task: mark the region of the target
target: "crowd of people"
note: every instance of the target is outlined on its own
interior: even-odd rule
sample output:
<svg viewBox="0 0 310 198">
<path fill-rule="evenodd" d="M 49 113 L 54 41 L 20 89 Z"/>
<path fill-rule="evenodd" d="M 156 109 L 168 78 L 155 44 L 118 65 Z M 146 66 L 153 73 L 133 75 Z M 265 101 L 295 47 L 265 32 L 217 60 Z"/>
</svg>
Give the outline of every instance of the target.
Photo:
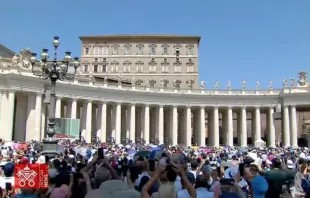
<svg viewBox="0 0 310 198">
<path fill-rule="evenodd" d="M 1 147 L 0 164 L 1 168 L 0 187 L 0 197 L 31 198 L 112 198 L 128 198 L 196 198 L 229 198 L 233 197 L 244 198 L 250 197 L 255 198 L 310 197 L 310 154 L 307 148 L 258 148 L 250 147 L 246 148 L 225 146 L 216 148 L 206 147 L 193 147 L 131 144 L 127 145 L 112 145 L 103 143 L 97 144 L 87 144 L 80 142 L 60 141 L 58 154 L 51 158 L 40 154 L 41 150 L 40 143 L 34 142 L 21 144 L 13 142 L 7 142 L 1 141 Z M 18 164 L 34 164 L 32 163 L 48 164 L 49 188 L 39 189 L 32 188 L 24 189 L 18 189 L 14 183 L 14 167 Z"/>
</svg>

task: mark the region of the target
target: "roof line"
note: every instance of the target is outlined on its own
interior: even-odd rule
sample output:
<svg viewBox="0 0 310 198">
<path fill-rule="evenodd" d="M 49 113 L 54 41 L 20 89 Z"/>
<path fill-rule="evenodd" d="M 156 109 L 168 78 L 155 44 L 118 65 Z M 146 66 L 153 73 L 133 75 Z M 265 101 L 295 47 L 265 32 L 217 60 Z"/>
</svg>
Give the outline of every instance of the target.
<svg viewBox="0 0 310 198">
<path fill-rule="evenodd" d="M 103 35 L 85 36 L 79 36 L 80 41 L 81 40 L 88 39 L 157 39 L 194 39 L 198 40 L 198 44 L 200 41 L 201 37 L 199 36 L 195 36 L 177 35 L 164 35 L 166 34 L 160 35 L 149 35 L 145 34 L 138 35 L 140 34 L 134 35 L 120 35 L 114 34 L 116 35 Z"/>
<path fill-rule="evenodd" d="M 13 57 L 16 53 L 5 46 L 1 44 L 0 43 L 0 48 L 2 48 L 2 49 L 10 54 L 12 54 Z"/>
</svg>

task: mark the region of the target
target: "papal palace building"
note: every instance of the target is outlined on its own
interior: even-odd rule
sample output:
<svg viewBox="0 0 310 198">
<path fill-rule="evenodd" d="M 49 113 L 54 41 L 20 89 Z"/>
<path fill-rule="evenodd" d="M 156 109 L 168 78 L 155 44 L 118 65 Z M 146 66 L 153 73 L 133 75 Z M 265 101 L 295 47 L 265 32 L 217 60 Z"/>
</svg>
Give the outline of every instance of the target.
<svg viewBox="0 0 310 198">
<path fill-rule="evenodd" d="M 206 89 L 203 82 L 198 82 L 198 49 L 200 37 L 194 36 L 150 35 L 113 35 L 109 36 L 80 36 L 82 43 L 81 65 L 77 77 L 71 81 L 58 81 L 56 87 L 56 118 L 63 118 L 80 119 L 80 128 L 81 136 L 89 143 L 94 136 L 106 143 L 112 136 L 116 143 L 121 143 L 125 139 L 135 142 L 142 140 L 146 143 L 154 142 L 161 144 L 168 142 L 173 145 L 181 144 L 186 145 L 204 145 L 217 146 L 225 144 L 247 146 L 257 141 L 264 140 L 268 146 L 275 146 L 279 141 L 285 146 L 298 146 L 300 138 L 310 132 L 307 122 L 310 116 L 307 111 L 310 106 L 310 87 L 307 80 L 307 73 L 303 71 L 298 73 L 299 80 L 290 79 L 284 80 L 282 88 L 275 89 L 271 80 L 267 89 L 261 89 L 258 81 L 254 90 L 247 89 L 246 82 L 240 82 L 240 90 L 232 90 L 230 80 L 224 89 L 219 89 L 219 82 L 214 82 L 214 86 Z M 32 75 L 30 60 L 31 49 L 24 49 L 18 55 L 0 44 L 0 138 L 7 140 L 27 141 L 32 140 L 40 140 L 44 138 L 47 124 L 47 105 L 44 101 L 50 82 Z"/>
</svg>

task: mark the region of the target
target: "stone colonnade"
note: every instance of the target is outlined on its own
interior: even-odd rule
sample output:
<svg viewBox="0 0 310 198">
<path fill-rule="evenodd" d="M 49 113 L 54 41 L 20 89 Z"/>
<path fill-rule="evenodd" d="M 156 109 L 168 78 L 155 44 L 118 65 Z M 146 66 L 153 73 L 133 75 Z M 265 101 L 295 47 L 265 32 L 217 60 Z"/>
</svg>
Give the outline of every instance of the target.
<svg viewBox="0 0 310 198">
<path fill-rule="evenodd" d="M 234 114 L 237 114 L 237 131 L 238 145 L 247 146 L 248 129 L 247 128 L 247 112 L 251 112 L 252 128 L 252 139 L 255 141 L 262 139 L 261 120 L 261 113 L 267 113 L 267 146 L 275 146 L 276 139 L 273 114 L 274 114 L 274 106 L 266 107 L 252 106 L 244 107 L 222 106 L 174 106 L 162 104 L 162 105 L 122 102 L 124 103 L 84 100 L 68 98 L 57 98 L 56 103 L 56 118 L 65 118 L 80 119 L 80 130 L 86 141 L 90 142 L 93 137 L 98 137 L 102 142 L 106 142 L 112 136 L 116 143 L 120 143 L 125 139 L 135 142 L 142 138 L 147 143 L 153 142 L 161 144 L 168 140 L 172 145 L 181 144 L 190 146 L 191 144 L 219 146 L 221 137 L 224 144 L 233 145 L 233 124 Z M 42 94 L 31 94 L 19 93 L 7 91 L 1 91 L 0 100 L 0 116 L 1 138 L 8 140 L 40 140 L 44 138 L 44 133 L 46 126 L 46 104 L 44 104 Z M 298 136 L 297 131 L 296 110 L 296 106 L 282 106 L 282 129 L 283 144 L 286 146 L 297 146 L 297 140 Z M 208 133 L 208 142 L 206 142 L 206 126 Z M 222 131 L 220 134 L 220 122 L 222 122 Z"/>
</svg>

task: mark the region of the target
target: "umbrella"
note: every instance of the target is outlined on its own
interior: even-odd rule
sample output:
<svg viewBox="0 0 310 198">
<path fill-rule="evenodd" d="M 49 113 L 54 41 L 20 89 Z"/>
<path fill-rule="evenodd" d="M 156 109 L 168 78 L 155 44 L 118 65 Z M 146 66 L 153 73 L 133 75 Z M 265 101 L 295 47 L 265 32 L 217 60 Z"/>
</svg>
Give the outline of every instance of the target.
<svg viewBox="0 0 310 198">
<path fill-rule="evenodd" d="M 150 155 L 150 151 L 142 150 L 144 151 L 139 151 L 135 154 L 135 158 L 136 156 L 141 157 L 149 157 Z"/>
</svg>

